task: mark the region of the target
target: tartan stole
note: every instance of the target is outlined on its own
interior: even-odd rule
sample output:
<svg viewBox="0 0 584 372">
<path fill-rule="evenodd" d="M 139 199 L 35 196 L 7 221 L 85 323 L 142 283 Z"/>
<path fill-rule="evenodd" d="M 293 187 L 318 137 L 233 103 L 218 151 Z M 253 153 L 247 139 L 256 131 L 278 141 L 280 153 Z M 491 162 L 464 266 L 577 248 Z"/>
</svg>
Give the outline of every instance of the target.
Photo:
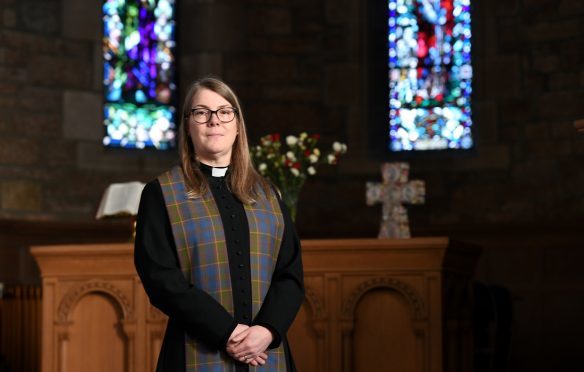
<svg viewBox="0 0 584 372">
<path fill-rule="evenodd" d="M 221 217 L 215 201 L 210 190 L 200 197 L 193 199 L 187 198 L 183 172 L 179 165 L 158 177 L 164 197 L 171 225 L 182 272 L 187 280 L 193 285 L 205 291 L 217 301 L 232 315 L 234 314 L 232 291 L 226 241 Z M 250 258 L 253 318 L 257 315 L 269 288 L 279 252 L 284 230 L 284 222 L 276 194 L 272 191 L 268 197 L 263 193 L 257 202 L 251 205 L 244 204 L 250 235 Z M 235 361 L 223 350 L 214 350 L 210 349 L 185 332 L 186 372 L 199 371 L 235 371 Z M 286 364 L 283 345 L 275 349 L 267 350 L 268 359 L 265 365 L 260 367 L 249 366 L 250 371 L 286 371 Z"/>
</svg>

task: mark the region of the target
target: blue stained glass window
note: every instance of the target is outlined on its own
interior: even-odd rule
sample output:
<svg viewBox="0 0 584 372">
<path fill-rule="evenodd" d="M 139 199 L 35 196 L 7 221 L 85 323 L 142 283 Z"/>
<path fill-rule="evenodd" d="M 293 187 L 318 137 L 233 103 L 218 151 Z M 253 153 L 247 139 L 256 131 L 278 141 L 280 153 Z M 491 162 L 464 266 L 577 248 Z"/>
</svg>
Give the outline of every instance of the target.
<svg viewBox="0 0 584 372">
<path fill-rule="evenodd" d="M 473 146 L 471 108 L 472 81 L 470 0 L 388 0 L 389 15 L 388 22 L 389 102 L 390 142 L 389 147 L 393 151 L 459 149 L 467 149 Z"/>
<path fill-rule="evenodd" d="M 102 6 L 104 34 L 103 38 L 104 88 L 104 116 L 105 134 L 103 144 L 110 147 L 168 149 L 176 146 L 176 110 L 175 99 L 177 91 L 175 80 L 175 0 L 105 0 Z"/>
</svg>

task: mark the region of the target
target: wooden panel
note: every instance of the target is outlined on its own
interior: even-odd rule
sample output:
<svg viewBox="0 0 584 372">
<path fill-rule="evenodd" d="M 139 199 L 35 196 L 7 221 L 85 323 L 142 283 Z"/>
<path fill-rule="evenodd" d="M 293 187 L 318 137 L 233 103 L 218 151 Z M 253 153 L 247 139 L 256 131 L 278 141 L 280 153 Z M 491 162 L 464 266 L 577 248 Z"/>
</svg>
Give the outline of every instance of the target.
<svg viewBox="0 0 584 372">
<path fill-rule="evenodd" d="M 161 313 L 150 306 L 133 266 L 133 246 L 129 244 L 108 244 L 102 245 L 53 246 L 33 247 L 31 252 L 39 264 L 43 281 L 43 299 L 42 372 L 105 371 L 122 372 L 153 371 L 155 366 L 166 319 Z"/>
<path fill-rule="evenodd" d="M 305 300 L 294 322 L 294 327 L 292 327 L 288 333 L 288 339 L 294 358 L 296 366 L 299 371 L 319 371 L 318 361 L 322 358 L 319 356 L 318 343 L 318 337 L 314 327 L 313 313 L 309 305 Z"/>
<path fill-rule="evenodd" d="M 413 372 L 421 370 L 417 364 L 419 358 L 416 354 L 416 340 L 412 326 L 412 315 L 407 302 L 398 292 L 386 289 L 376 289 L 365 294 L 358 303 L 354 316 L 353 355 L 353 372 L 366 372 L 378 370 L 380 366 L 380 360 L 383 360 L 383 364 L 391 367 L 391 372 Z"/>
<path fill-rule="evenodd" d="M 148 356 L 147 365 L 148 371 L 152 372 L 156 371 L 157 362 L 159 353 L 161 349 L 164 333 L 163 335 L 164 330 L 160 330 L 156 329 L 156 330 L 149 332 L 147 337 L 149 338 L 148 343 L 147 351 L 146 355 Z"/>
<path fill-rule="evenodd" d="M 0 301 L 0 355 L 5 356 L 8 363 L 14 371 L 39 371 L 40 352 L 41 288 L 36 286 L 10 286 L 4 290 L 4 296 Z"/>
<path fill-rule="evenodd" d="M 68 332 L 68 341 L 62 346 L 66 348 L 62 372 L 75 372 L 79 371 L 90 372 L 100 372 L 104 371 L 117 372 L 127 371 L 126 364 L 126 343 L 121 327 L 122 312 L 115 300 L 108 296 L 98 292 L 92 292 L 82 297 L 74 308 Z"/>
</svg>

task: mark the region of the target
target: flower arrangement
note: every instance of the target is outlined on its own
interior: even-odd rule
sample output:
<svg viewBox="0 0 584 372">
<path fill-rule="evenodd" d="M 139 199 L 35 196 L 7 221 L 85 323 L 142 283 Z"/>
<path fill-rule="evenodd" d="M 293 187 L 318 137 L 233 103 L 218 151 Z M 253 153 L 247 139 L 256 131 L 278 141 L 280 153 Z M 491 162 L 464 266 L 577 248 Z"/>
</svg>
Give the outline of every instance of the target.
<svg viewBox="0 0 584 372">
<path fill-rule="evenodd" d="M 330 151 L 323 155 L 316 145 L 320 138 L 319 134 L 308 134 L 304 132 L 297 136 L 289 135 L 285 137 L 285 145 L 281 142 L 279 133 L 270 134 L 260 138 L 260 145 L 251 148 L 251 156 L 259 172 L 280 190 L 283 200 L 290 211 L 293 220 L 296 216 L 296 206 L 300 191 L 307 178 L 316 174 L 317 166 L 321 164 L 337 164 L 339 157 L 347 151 L 347 145 L 339 142 L 334 142 Z"/>
</svg>

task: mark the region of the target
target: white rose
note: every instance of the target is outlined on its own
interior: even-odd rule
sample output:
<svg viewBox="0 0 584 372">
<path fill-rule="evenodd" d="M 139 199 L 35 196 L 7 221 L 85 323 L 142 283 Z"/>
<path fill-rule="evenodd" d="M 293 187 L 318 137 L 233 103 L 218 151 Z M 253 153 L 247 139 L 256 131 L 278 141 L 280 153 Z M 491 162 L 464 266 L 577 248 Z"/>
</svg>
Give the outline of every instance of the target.
<svg viewBox="0 0 584 372">
<path fill-rule="evenodd" d="M 318 156 L 314 154 L 310 154 L 308 158 L 310 163 L 312 164 L 317 163 L 318 159 Z"/>
<path fill-rule="evenodd" d="M 320 150 L 318 148 L 314 148 L 313 152 L 316 156 L 320 156 Z"/>
<path fill-rule="evenodd" d="M 333 154 L 329 154 L 327 159 L 329 164 L 335 164 L 336 162 L 336 156 Z"/>
<path fill-rule="evenodd" d="M 267 165 L 265 163 L 261 163 L 258 167 L 259 171 L 263 174 L 267 168 Z"/>
<path fill-rule="evenodd" d="M 286 154 L 286 157 L 292 161 L 295 161 L 296 159 L 295 155 L 292 151 L 288 151 Z"/>
<path fill-rule="evenodd" d="M 291 173 L 295 176 L 298 177 L 300 173 L 298 169 L 294 168 L 290 168 Z"/>
<path fill-rule="evenodd" d="M 346 144 L 342 144 L 341 152 L 344 153 L 346 153 L 348 148 Z"/>
<path fill-rule="evenodd" d="M 334 142 L 332 146 L 333 150 L 338 153 L 341 152 L 342 148 L 342 144 L 338 142 Z"/>
<path fill-rule="evenodd" d="M 299 136 L 301 141 L 305 140 L 308 136 L 306 132 L 301 132 Z"/>
<path fill-rule="evenodd" d="M 298 138 L 294 136 L 290 135 L 286 137 L 286 142 L 288 146 L 293 146 L 297 144 L 298 142 Z"/>
<path fill-rule="evenodd" d="M 316 171 L 314 167 L 312 166 L 311 166 L 307 168 L 307 171 L 309 175 L 313 175 L 316 174 Z"/>
</svg>

